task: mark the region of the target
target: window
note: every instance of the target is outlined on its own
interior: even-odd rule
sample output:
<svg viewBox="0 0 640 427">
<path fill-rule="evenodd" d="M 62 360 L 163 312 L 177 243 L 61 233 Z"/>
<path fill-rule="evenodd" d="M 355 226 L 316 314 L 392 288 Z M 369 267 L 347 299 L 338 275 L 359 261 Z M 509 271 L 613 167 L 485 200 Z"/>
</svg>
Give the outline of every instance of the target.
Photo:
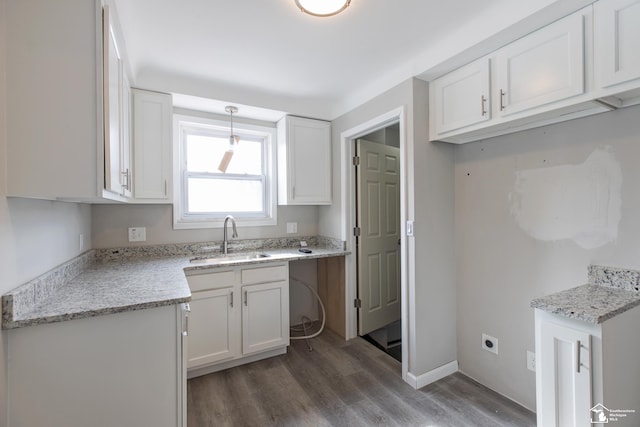
<svg viewBox="0 0 640 427">
<path fill-rule="evenodd" d="M 238 225 L 273 225 L 277 223 L 276 212 L 275 151 L 275 128 L 234 122 L 234 133 L 240 137 L 239 142 L 231 146 L 229 122 L 175 114 L 174 119 L 175 148 L 176 146 L 175 182 L 179 184 L 175 193 L 174 208 L 174 228 L 200 228 L 221 227 L 225 216 L 231 214 L 236 218 Z M 222 167 L 223 159 L 227 161 L 227 168 Z"/>
</svg>

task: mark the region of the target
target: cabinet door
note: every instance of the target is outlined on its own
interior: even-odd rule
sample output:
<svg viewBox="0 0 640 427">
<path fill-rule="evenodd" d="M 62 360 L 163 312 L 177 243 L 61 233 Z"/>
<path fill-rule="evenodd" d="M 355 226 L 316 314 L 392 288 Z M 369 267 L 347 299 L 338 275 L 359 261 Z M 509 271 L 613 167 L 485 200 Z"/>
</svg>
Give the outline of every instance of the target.
<svg viewBox="0 0 640 427">
<path fill-rule="evenodd" d="M 170 197 L 172 154 L 171 118 L 172 100 L 171 95 L 162 93 L 132 89 L 134 103 L 133 114 L 133 128 L 134 178 L 133 182 L 134 196 L 136 200 L 146 200 L 150 202 L 166 203 L 170 202 Z"/>
<path fill-rule="evenodd" d="M 190 303 L 191 311 L 189 315 L 189 335 L 187 368 L 195 368 L 240 355 L 240 331 L 236 297 L 233 287 L 208 291 L 194 292 Z"/>
<path fill-rule="evenodd" d="M 489 103 L 490 87 L 490 60 L 486 58 L 474 62 L 463 67 L 433 81 L 431 85 L 431 108 L 434 128 L 437 135 L 453 131 L 489 120 L 491 116 Z"/>
<path fill-rule="evenodd" d="M 122 180 L 123 176 L 121 166 L 123 151 L 122 113 L 123 101 L 123 82 L 122 59 L 112 21 L 114 18 L 111 14 L 109 6 L 105 6 L 103 10 L 103 51 L 104 55 L 103 64 L 104 131 L 105 169 L 105 189 L 118 194 L 123 191 Z"/>
<path fill-rule="evenodd" d="M 246 355 L 278 347 L 289 345 L 289 305 L 288 284 L 288 281 L 242 286 L 243 299 L 242 320 L 242 353 Z"/>
<path fill-rule="evenodd" d="M 278 203 L 286 205 L 318 205 L 331 204 L 332 193 L 331 188 L 332 183 L 331 174 L 331 135 L 329 122 L 295 117 L 286 117 L 278 125 Z"/>
<path fill-rule="evenodd" d="M 596 2 L 594 6 L 594 21 L 597 87 L 604 88 L 631 80 L 640 78 L 640 0 L 607 0 Z"/>
<path fill-rule="evenodd" d="M 132 187 L 131 182 L 132 178 L 131 163 L 132 148 L 131 143 L 131 112 L 132 100 L 130 82 L 123 72 L 122 81 L 122 106 L 121 125 L 122 137 L 120 163 L 120 170 L 121 194 L 129 199 L 132 195 Z"/>
<path fill-rule="evenodd" d="M 538 425 L 547 427 L 585 426 L 590 424 L 591 392 L 591 336 L 587 333 L 550 322 L 542 321 L 541 326 L 541 347 L 537 355 L 538 361 L 537 369 L 540 373 L 541 400 L 537 409 Z"/>
<path fill-rule="evenodd" d="M 584 93 L 584 26 L 582 13 L 576 13 L 539 30 L 499 50 L 496 57 L 497 87 L 494 92 L 494 100 L 500 116 L 505 116 L 575 96 Z"/>
</svg>

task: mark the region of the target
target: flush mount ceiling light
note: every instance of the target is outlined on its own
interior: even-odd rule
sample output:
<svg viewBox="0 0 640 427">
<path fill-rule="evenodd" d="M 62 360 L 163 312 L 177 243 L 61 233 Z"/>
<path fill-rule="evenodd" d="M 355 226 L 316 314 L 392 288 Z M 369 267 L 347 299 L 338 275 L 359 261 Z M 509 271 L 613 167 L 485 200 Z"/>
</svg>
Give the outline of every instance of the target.
<svg viewBox="0 0 640 427">
<path fill-rule="evenodd" d="M 336 15 L 348 7 L 351 0 L 295 0 L 296 5 L 299 7 L 301 11 L 314 16 L 325 17 Z"/>
<path fill-rule="evenodd" d="M 221 172 L 225 173 L 232 158 L 234 153 L 234 149 L 237 143 L 239 143 L 240 137 L 234 133 L 233 124 L 233 114 L 238 112 L 238 108 L 234 106 L 226 106 L 225 111 L 230 114 L 230 131 L 229 142 L 230 148 L 225 152 L 221 161 L 218 168 Z"/>
</svg>

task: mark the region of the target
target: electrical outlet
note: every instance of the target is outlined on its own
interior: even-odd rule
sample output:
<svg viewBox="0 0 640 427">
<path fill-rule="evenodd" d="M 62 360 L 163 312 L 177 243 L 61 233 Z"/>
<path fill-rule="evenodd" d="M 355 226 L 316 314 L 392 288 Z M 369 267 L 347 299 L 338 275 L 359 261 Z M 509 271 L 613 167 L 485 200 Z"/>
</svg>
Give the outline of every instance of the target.
<svg viewBox="0 0 640 427">
<path fill-rule="evenodd" d="M 498 339 L 496 338 L 483 333 L 482 336 L 482 348 L 485 350 L 495 354 L 498 355 Z"/>
<path fill-rule="evenodd" d="M 536 364 L 535 353 L 531 351 L 527 351 L 527 369 L 534 372 L 536 371 Z"/>
<path fill-rule="evenodd" d="M 286 223 L 286 231 L 288 234 L 297 233 L 297 226 L 298 226 L 297 222 L 288 222 L 290 223 Z"/>
<path fill-rule="evenodd" d="M 132 228 L 128 228 L 128 237 L 129 242 L 139 242 L 146 241 L 146 227 L 130 227 Z"/>
</svg>

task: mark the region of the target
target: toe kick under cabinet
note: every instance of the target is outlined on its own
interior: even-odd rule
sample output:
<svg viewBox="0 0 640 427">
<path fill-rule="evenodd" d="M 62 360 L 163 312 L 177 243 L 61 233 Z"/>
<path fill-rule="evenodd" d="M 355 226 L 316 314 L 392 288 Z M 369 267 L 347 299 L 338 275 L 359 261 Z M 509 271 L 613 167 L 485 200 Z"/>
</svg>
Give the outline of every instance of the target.
<svg viewBox="0 0 640 427">
<path fill-rule="evenodd" d="M 192 294 L 191 311 L 188 317 L 189 328 L 187 365 L 189 378 L 284 353 L 289 343 L 289 264 L 280 262 L 228 268 L 220 267 L 195 271 L 187 277 Z"/>
</svg>

